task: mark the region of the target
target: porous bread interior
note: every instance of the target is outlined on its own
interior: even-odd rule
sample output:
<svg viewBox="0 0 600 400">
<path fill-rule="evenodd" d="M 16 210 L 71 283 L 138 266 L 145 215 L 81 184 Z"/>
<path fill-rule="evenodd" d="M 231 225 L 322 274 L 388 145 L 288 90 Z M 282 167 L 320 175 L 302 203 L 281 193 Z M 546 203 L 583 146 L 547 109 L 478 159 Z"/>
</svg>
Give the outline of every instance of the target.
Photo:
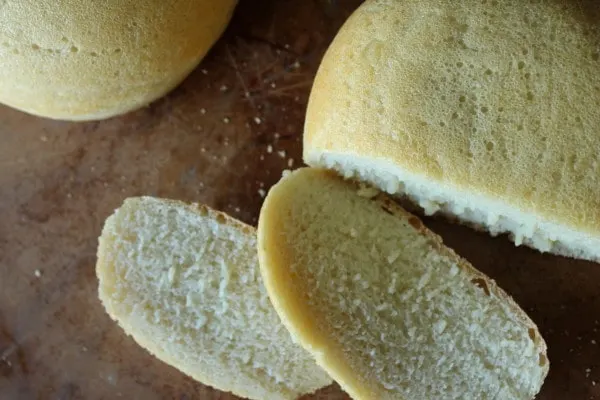
<svg viewBox="0 0 600 400">
<path fill-rule="evenodd" d="M 596 1 L 584 0 L 563 1 L 553 0 L 535 2 L 515 0 L 490 1 L 410 0 L 399 1 L 371 0 L 365 2 L 349 19 L 330 46 L 316 76 L 307 111 L 304 141 L 305 160 L 309 163 L 321 154 L 334 157 L 347 156 L 342 168 L 355 170 L 364 169 L 364 165 L 350 165 L 351 157 L 368 159 L 372 168 L 384 164 L 384 175 L 391 164 L 398 168 L 392 172 L 430 180 L 429 189 L 453 188 L 454 192 L 496 201 L 497 205 L 522 214 L 525 220 L 552 224 L 549 240 L 559 239 L 564 245 L 552 244 L 552 252 L 598 260 L 600 233 L 600 29 L 600 9 Z M 485 211 L 491 216 L 506 212 L 496 208 Z M 495 223 L 484 221 L 485 226 L 510 230 Z M 543 250 L 549 246 L 543 240 L 534 245 Z M 489 204 L 478 200 L 481 207 Z"/>
<path fill-rule="evenodd" d="M 227 26 L 237 1 L 233 0 L 187 0 L 172 2 L 153 0 L 123 0 L 116 2 L 83 2 L 79 0 L 12 0 L 3 3 L 0 11 L 0 65 L 0 102 L 28 113 L 56 119 L 73 120 L 90 120 L 108 118 L 146 105 L 173 89 L 195 68 Z"/>
<path fill-rule="evenodd" d="M 316 358 L 320 364 L 354 399 L 532 399 L 539 390 L 548 371 L 545 344 L 535 325 L 517 305 L 494 283 L 442 245 L 440 239 L 424 228 L 416 218 L 388 202 L 367 198 L 353 185 L 323 170 L 301 169 L 286 176 L 269 192 L 260 215 L 258 232 L 261 269 L 271 299 L 287 327 Z"/>
<path fill-rule="evenodd" d="M 508 233 L 516 245 L 525 244 L 540 251 L 599 262 L 600 258 L 600 236 L 594 236 L 542 218 L 530 212 L 525 212 L 498 199 L 492 199 L 478 193 L 433 181 L 421 175 L 404 170 L 400 165 L 353 154 L 338 154 L 331 152 L 314 152 L 306 155 L 306 163 L 314 167 L 324 167 L 333 169 L 347 178 L 354 178 L 368 182 L 386 192 L 394 195 L 405 196 L 421 208 L 426 215 L 438 213 L 455 218 L 474 226 L 485 229 L 493 235 Z"/>
<path fill-rule="evenodd" d="M 106 222 L 100 241 L 97 273 L 100 281 L 99 295 L 109 314 L 139 343 L 157 357 L 203 383 L 252 399 L 293 399 L 329 384 L 331 380 L 306 352 L 294 342 L 280 321 L 267 296 L 258 267 L 255 230 L 222 214 L 201 206 L 197 208 L 180 203 L 145 197 L 128 199 Z"/>
</svg>

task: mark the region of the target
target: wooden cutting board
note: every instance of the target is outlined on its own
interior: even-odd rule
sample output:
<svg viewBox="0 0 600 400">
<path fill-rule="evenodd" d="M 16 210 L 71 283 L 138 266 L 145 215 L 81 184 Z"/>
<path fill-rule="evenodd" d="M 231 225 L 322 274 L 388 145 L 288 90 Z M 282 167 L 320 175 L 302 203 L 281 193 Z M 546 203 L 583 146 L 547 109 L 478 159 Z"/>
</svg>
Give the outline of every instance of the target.
<svg viewBox="0 0 600 400">
<path fill-rule="evenodd" d="M 300 166 L 303 117 L 311 83 L 321 57 L 338 28 L 360 1 L 242 0 L 228 31 L 201 65 L 174 93 L 142 110 L 103 122 L 69 123 L 40 119 L 0 106 L 0 399 L 234 399 L 229 395 L 206 388 L 150 356 L 119 329 L 104 312 L 96 296 L 97 284 L 94 271 L 96 245 L 103 221 L 129 195 L 152 195 L 205 203 L 255 225 L 263 194 L 279 177 L 283 169 Z M 443 221 L 426 219 L 428 225 L 443 236 L 446 243 L 500 283 L 531 314 L 548 342 L 551 371 L 539 399 L 600 399 L 600 265 L 541 254 L 525 248 L 516 248 L 505 238 L 494 238 Z M 306 399 L 347 399 L 337 386 L 332 386 Z"/>
</svg>

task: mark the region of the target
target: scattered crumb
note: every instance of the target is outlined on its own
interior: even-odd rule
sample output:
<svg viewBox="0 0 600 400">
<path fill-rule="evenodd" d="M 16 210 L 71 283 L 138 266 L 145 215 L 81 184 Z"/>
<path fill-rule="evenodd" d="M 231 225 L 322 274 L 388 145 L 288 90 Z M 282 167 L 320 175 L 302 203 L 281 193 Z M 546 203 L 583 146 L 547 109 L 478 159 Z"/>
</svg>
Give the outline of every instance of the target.
<svg viewBox="0 0 600 400">
<path fill-rule="evenodd" d="M 264 156 L 262 153 L 259 157 L 260 160 L 263 161 L 264 161 Z"/>
<path fill-rule="evenodd" d="M 201 149 L 201 152 L 206 152 L 206 150 L 203 146 Z"/>
<path fill-rule="evenodd" d="M 205 69 L 201 69 L 201 73 L 205 75 L 209 74 L 207 73 L 209 72 Z"/>
<path fill-rule="evenodd" d="M 235 212 L 239 213 L 241 211 L 239 207 L 236 207 L 235 210 Z"/>
<path fill-rule="evenodd" d="M 248 91 L 247 90 L 244 94 L 246 98 L 250 98 L 251 97 L 251 93 Z"/>
<path fill-rule="evenodd" d="M 47 136 L 44 135 L 40 137 L 40 140 L 43 142 L 47 142 L 48 140 Z"/>
<path fill-rule="evenodd" d="M 223 85 L 220 87 L 220 91 L 222 92 L 226 92 L 228 90 L 228 86 L 227 85 Z"/>
<path fill-rule="evenodd" d="M 275 89 L 276 87 L 276 83 L 274 82 L 272 82 L 270 86 L 271 86 L 271 88 Z"/>
<path fill-rule="evenodd" d="M 288 164 L 287 162 L 288 167 L 291 167 L 289 168 L 293 167 L 294 161 L 294 160 L 295 159 L 291 158 L 289 159 L 288 160 Z"/>
<path fill-rule="evenodd" d="M 301 62 L 297 60 L 293 65 L 293 68 L 298 69 L 299 69 L 301 65 L 300 63 Z"/>
<path fill-rule="evenodd" d="M 258 189 L 258 193 L 263 199 L 266 195 L 266 191 L 265 190 L 261 188 L 262 189 Z"/>
<path fill-rule="evenodd" d="M 230 118 L 228 117 L 224 117 L 223 120 L 224 123 L 226 124 L 230 123 Z"/>
<path fill-rule="evenodd" d="M 202 115 L 206 114 L 206 109 L 205 108 L 201 108 L 200 111 L 200 112 Z"/>
<path fill-rule="evenodd" d="M 596 340 L 592 339 L 591 342 L 591 344 L 596 345 L 597 344 Z"/>
<path fill-rule="evenodd" d="M 284 158 L 286 157 L 286 153 L 285 150 L 280 150 L 282 151 L 278 151 L 277 154 L 280 156 L 278 157 Z"/>
<path fill-rule="evenodd" d="M 596 385 L 596 381 L 592 381 L 592 386 L 595 386 Z"/>
<path fill-rule="evenodd" d="M 288 44 L 284 44 L 284 48 L 286 49 L 290 49 L 290 45 Z"/>
<path fill-rule="evenodd" d="M 267 148 L 267 153 L 271 154 L 273 152 L 273 148 L 272 145 L 268 145 Z"/>
<path fill-rule="evenodd" d="M 70 193 L 67 193 L 67 198 L 70 199 L 72 198 L 72 193 L 68 192 Z"/>
<path fill-rule="evenodd" d="M 277 139 L 279 139 L 280 138 L 280 134 L 276 132 L 274 134 L 274 138 Z"/>
<path fill-rule="evenodd" d="M 263 188 L 265 184 L 263 183 L 265 182 L 259 182 L 259 187 Z"/>
<path fill-rule="evenodd" d="M 358 235 L 358 234 L 355 228 L 351 228 L 349 233 L 352 238 L 356 238 Z"/>
<path fill-rule="evenodd" d="M 41 271 L 38 269 L 37 268 L 34 272 L 34 274 L 36 278 L 40 278 L 42 275 Z"/>
<path fill-rule="evenodd" d="M 286 169 L 282 171 L 282 177 L 285 177 L 289 175 L 290 173 L 291 175 L 291 171 Z"/>
<path fill-rule="evenodd" d="M 261 118 L 257 116 L 258 117 L 254 117 L 254 122 L 258 125 L 260 125 L 262 122 Z"/>
</svg>

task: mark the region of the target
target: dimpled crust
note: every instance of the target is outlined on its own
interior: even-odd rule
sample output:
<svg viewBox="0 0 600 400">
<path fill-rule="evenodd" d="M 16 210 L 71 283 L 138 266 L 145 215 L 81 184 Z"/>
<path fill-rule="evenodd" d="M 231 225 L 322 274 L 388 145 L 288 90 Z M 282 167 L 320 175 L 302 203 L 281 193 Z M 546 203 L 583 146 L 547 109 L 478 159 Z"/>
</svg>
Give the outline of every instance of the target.
<svg viewBox="0 0 600 400">
<path fill-rule="evenodd" d="M 343 174 L 367 180 L 388 192 L 406 195 L 430 213 L 441 212 L 496 233 L 510 232 L 517 244 L 522 242 L 543 251 L 600 261 L 600 32 L 600 9 L 595 1 L 445 1 L 421 0 L 390 1 L 367 1 L 352 15 L 329 48 L 317 75 L 308 106 L 304 143 L 304 159 L 309 165 L 331 167 Z"/>
<path fill-rule="evenodd" d="M 118 0 L 96 1 L 68 0 L 5 0 L 0 2 L 0 103 L 34 114 L 57 119 L 88 120 L 105 118 L 139 108 L 162 96 L 179 84 L 198 64 L 226 27 L 237 1 L 233 0 Z"/>
</svg>

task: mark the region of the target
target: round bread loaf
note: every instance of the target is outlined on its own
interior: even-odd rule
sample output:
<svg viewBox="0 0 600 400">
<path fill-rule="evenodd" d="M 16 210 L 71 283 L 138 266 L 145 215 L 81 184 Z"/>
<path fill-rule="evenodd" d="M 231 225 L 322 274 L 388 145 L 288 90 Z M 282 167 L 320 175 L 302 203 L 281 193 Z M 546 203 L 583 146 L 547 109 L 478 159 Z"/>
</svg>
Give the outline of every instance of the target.
<svg viewBox="0 0 600 400">
<path fill-rule="evenodd" d="M 600 9 L 597 1 L 445 0 L 371 0 L 363 4 L 346 23 L 329 49 L 317 75 L 308 106 L 303 153 L 308 165 L 333 168 L 344 174 L 367 180 L 387 191 L 408 196 L 429 214 L 440 212 L 495 233 L 509 233 L 517 244 L 523 243 L 543 251 L 600 261 Z"/>
<path fill-rule="evenodd" d="M 107 118 L 141 107 L 162 96 L 179 84 L 197 65 L 224 30 L 236 4 L 237 0 L 110 0 L 102 1 L 80 0 L 3 0 L 0 6 L 0 102 L 29 113 L 56 119 L 75 120 L 90 120 Z"/>
</svg>

